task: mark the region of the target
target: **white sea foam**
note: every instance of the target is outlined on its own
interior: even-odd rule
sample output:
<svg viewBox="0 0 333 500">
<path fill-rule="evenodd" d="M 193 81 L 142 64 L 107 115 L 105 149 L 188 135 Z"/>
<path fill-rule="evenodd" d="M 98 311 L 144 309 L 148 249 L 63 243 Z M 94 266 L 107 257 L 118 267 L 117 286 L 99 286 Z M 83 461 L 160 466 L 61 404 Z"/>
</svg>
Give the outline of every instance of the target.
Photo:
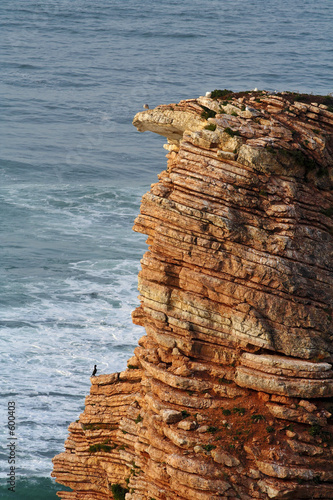
<svg viewBox="0 0 333 500">
<path fill-rule="evenodd" d="M 107 198 L 105 190 L 91 194 L 91 188 L 69 189 L 54 196 L 42 194 L 50 192 L 49 188 L 41 187 L 29 195 L 26 189 L 8 189 L 7 205 L 22 214 L 23 209 L 29 216 L 28 227 L 20 226 L 20 242 L 26 254 L 21 263 L 7 255 L 7 281 L 2 283 L 6 295 L 16 297 L 3 308 L 1 346 L 4 353 L 1 362 L 6 368 L 0 377 L 2 397 L 17 400 L 17 430 L 20 447 L 20 470 L 23 475 L 43 475 L 50 466 L 50 458 L 62 449 L 68 423 L 76 418 L 83 408 L 85 394 L 89 392 L 90 377 L 94 364 L 98 365 L 98 373 L 109 373 L 123 369 L 143 330 L 131 323 L 131 312 L 137 305 L 137 276 L 140 258 L 144 250 L 143 239 L 131 234 L 131 227 L 140 199 L 133 191 L 109 189 Z M 29 226 L 36 232 L 35 238 L 30 239 Z M 4 373 L 11 371 L 10 386 Z M 122 250 L 124 238 L 131 246 Z M 14 241 L 8 229 L 7 242 Z M 110 225 L 111 232 L 104 226 L 107 218 Z"/>
</svg>

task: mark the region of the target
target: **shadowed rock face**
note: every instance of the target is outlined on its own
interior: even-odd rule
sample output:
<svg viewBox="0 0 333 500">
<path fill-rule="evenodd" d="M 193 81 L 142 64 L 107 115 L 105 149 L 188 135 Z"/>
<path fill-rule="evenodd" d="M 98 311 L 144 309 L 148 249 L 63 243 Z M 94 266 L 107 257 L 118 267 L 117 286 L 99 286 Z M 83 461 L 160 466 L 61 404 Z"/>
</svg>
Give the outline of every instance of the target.
<svg viewBox="0 0 333 500">
<path fill-rule="evenodd" d="M 149 130 L 167 137 L 168 166 L 142 200 L 141 213 L 135 221 L 134 230 L 148 235 L 149 250 L 143 257 L 139 280 L 141 306 L 133 312 L 133 321 L 147 330 L 124 372 L 92 378 L 92 388 L 79 422 L 71 424 L 65 452 L 54 458 L 54 477 L 74 490 L 58 494 L 64 499 L 76 500 L 117 498 L 115 483 L 127 489 L 126 500 L 172 500 L 333 498 L 333 450 L 332 435 L 333 391 L 332 292 L 333 172 L 332 145 L 333 113 L 323 104 L 294 101 L 290 94 L 245 93 L 230 95 L 225 101 L 202 97 L 138 113 L 132 122 L 141 131 Z"/>
</svg>

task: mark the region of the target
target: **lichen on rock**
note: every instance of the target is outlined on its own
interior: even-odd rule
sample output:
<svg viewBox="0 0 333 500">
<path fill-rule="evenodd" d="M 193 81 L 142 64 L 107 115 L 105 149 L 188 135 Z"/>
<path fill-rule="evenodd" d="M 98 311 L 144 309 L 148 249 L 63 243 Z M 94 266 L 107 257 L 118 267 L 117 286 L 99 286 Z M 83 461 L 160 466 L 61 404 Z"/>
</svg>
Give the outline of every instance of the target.
<svg viewBox="0 0 333 500">
<path fill-rule="evenodd" d="M 147 234 L 149 249 L 142 258 L 139 276 L 140 305 L 133 313 L 134 323 L 144 326 L 146 331 L 123 373 L 92 378 L 92 388 L 79 422 L 70 425 L 66 451 L 54 458 L 54 475 L 57 481 L 72 488 L 73 492 L 58 492 L 66 500 L 111 499 L 117 483 L 127 500 L 172 500 L 333 498 L 332 434 L 333 392 L 332 264 L 333 244 L 333 113 L 320 96 L 272 95 L 266 92 L 227 94 L 220 98 L 200 97 L 138 113 L 132 122 L 141 131 L 149 130 L 165 136 L 168 162 L 167 169 L 159 175 L 159 180 L 142 199 L 141 212 L 135 221 L 134 230 Z"/>
</svg>

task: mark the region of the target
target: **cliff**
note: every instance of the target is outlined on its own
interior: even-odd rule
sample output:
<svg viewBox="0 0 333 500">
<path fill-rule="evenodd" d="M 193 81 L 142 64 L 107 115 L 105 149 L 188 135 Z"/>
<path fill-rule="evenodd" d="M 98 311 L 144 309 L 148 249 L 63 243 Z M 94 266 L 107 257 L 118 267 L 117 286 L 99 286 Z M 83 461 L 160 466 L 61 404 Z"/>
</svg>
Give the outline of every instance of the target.
<svg viewBox="0 0 333 500">
<path fill-rule="evenodd" d="M 244 92 L 214 91 L 211 96 L 187 100 L 138 113 L 133 124 L 141 131 L 149 130 L 167 137 L 168 166 L 142 200 L 141 213 L 135 221 L 134 230 L 148 235 L 149 249 L 143 257 L 139 283 L 141 305 L 133 313 L 134 323 L 144 326 L 146 332 L 124 372 L 91 378 L 91 391 L 79 421 L 71 424 L 65 452 L 55 457 L 53 477 L 74 491 L 58 493 L 65 500 L 113 499 L 139 500 L 286 499 L 333 499 L 333 373 L 332 282 L 333 220 L 333 108 L 329 98 L 289 94 L 271 95 L 266 92 Z"/>
</svg>

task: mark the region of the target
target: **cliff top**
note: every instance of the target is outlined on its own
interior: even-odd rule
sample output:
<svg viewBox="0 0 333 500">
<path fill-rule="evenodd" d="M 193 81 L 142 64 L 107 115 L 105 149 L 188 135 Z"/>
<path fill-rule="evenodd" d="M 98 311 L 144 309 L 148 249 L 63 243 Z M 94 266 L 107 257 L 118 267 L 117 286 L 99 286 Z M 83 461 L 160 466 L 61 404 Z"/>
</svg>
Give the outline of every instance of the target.
<svg viewBox="0 0 333 500">
<path fill-rule="evenodd" d="M 138 113 L 135 117 L 133 123 L 140 132 L 148 130 L 167 137 L 170 147 L 177 147 L 186 130 L 197 134 L 198 146 L 223 150 L 225 159 L 233 160 L 255 168 L 260 172 L 286 174 L 300 177 L 312 182 L 321 189 L 333 189 L 333 98 L 329 96 L 310 95 L 287 92 L 272 94 L 266 91 L 233 92 L 225 89 L 212 91 L 209 96 L 181 101 L 177 104 L 161 105 L 153 109 Z"/>
</svg>

